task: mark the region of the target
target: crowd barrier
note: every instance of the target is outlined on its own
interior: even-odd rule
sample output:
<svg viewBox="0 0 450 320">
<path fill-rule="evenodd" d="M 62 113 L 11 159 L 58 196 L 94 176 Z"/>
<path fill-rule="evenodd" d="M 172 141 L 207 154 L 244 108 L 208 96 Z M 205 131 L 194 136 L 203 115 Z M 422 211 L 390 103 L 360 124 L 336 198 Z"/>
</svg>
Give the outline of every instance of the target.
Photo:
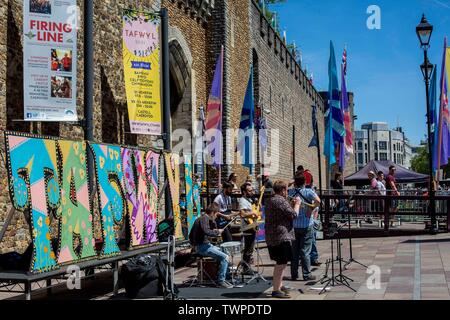
<svg viewBox="0 0 450 320">
<path fill-rule="evenodd" d="M 435 214 L 430 209 L 431 196 L 427 195 L 414 195 L 410 194 L 397 196 L 383 195 L 374 195 L 367 192 L 364 194 L 357 191 L 344 191 L 346 192 L 338 191 L 323 191 L 322 196 L 321 213 L 324 226 L 328 226 L 333 219 L 338 219 L 342 216 L 349 214 L 356 219 L 378 217 L 385 229 L 388 233 L 392 220 L 399 219 L 407 221 L 430 223 L 435 219 L 438 224 L 446 224 L 446 231 L 450 230 L 448 224 L 450 216 L 450 196 L 437 194 L 432 197 L 435 204 Z"/>
</svg>

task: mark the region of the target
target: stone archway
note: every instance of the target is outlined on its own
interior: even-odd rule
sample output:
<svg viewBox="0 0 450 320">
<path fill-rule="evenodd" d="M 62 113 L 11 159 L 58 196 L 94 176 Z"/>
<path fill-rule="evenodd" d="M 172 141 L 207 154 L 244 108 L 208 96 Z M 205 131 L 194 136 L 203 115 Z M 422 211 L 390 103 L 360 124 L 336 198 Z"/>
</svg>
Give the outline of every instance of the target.
<svg viewBox="0 0 450 320">
<path fill-rule="evenodd" d="M 194 105 L 193 99 L 194 95 L 192 91 L 192 56 L 185 40 L 178 28 L 172 27 L 169 32 L 170 74 L 170 90 L 171 98 L 170 102 L 172 125 L 172 131 L 179 129 L 187 129 L 192 133 L 193 110 L 192 106 Z"/>
</svg>

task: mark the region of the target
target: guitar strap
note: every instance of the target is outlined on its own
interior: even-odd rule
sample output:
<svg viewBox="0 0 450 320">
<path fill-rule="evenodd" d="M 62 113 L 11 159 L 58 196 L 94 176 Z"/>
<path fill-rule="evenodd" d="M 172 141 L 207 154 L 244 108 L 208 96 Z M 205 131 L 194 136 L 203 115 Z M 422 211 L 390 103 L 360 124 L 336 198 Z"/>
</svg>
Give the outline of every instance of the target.
<svg viewBox="0 0 450 320">
<path fill-rule="evenodd" d="M 301 190 L 304 190 L 302 189 L 296 189 L 295 193 L 293 197 L 294 199 L 295 197 L 295 196 L 299 195 L 306 204 L 307 202 L 307 204 L 312 206 L 314 204 L 312 203 L 311 203 L 305 198 L 301 192 Z"/>
</svg>

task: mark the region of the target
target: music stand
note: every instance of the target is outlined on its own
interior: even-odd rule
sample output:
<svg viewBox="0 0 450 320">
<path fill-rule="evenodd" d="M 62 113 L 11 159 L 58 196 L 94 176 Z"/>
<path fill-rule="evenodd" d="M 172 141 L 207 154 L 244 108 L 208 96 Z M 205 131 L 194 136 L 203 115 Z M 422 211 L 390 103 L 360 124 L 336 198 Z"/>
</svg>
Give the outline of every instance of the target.
<svg viewBox="0 0 450 320">
<path fill-rule="evenodd" d="M 345 263 L 344 268 L 347 269 L 347 268 L 351 263 L 355 263 L 360 265 L 365 268 L 369 268 L 367 266 L 353 258 L 352 241 L 352 235 L 351 220 L 350 215 L 351 201 L 353 201 L 353 196 L 351 196 L 347 202 L 345 210 L 347 214 L 348 228 L 349 245 L 349 249 L 350 255 L 349 260 Z"/>
<path fill-rule="evenodd" d="M 255 238 L 256 244 L 255 251 L 256 249 L 256 272 L 253 271 L 254 273 L 251 279 L 246 283 L 247 285 L 251 283 L 251 282 L 255 280 L 259 283 L 260 280 L 267 282 L 267 281 L 263 276 L 260 271 L 260 267 L 259 263 L 261 259 L 261 257 L 259 251 L 259 242 L 257 238 L 258 236 L 259 227 L 256 227 L 255 233 L 256 232 Z"/>
<path fill-rule="evenodd" d="M 320 282 L 325 285 L 318 295 L 324 294 L 329 286 L 333 287 L 339 284 L 345 286 L 355 292 L 357 291 L 351 287 L 348 281 L 354 282 L 354 280 L 348 277 L 343 274 L 342 263 L 341 240 L 339 232 L 345 225 L 339 226 L 335 223 L 329 225 L 328 235 L 331 241 L 331 258 L 327 260 L 326 273 Z M 334 263 L 339 261 L 339 274 L 335 276 Z M 335 261 L 334 254 L 334 239 L 338 240 L 337 241 L 337 256 Z M 328 273 L 330 265 L 331 264 L 332 277 L 328 277 Z"/>
</svg>

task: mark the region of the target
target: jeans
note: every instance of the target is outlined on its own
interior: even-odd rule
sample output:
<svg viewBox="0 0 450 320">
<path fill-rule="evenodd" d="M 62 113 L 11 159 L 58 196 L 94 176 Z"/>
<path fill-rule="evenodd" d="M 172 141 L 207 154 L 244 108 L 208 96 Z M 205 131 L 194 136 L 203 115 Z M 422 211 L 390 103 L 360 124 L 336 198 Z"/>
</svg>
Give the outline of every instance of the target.
<svg viewBox="0 0 450 320">
<path fill-rule="evenodd" d="M 308 278 L 311 274 L 311 261 L 310 257 L 312 244 L 313 240 L 313 227 L 311 226 L 307 228 L 295 229 L 295 241 L 293 241 L 293 259 L 291 263 L 291 277 L 296 280 L 298 277 L 299 260 L 301 260 L 303 278 Z"/>
<path fill-rule="evenodd" d="M 311 263 L 315 262 L 319 260 L 319 256 L 317 248 L 316 237 L 316 230 L 314 229 L 313 228 L 312 243 L 310 257 Z"/>
<path fill-rule="evenodd" d="M 198 254 L 206 257 L 210 257 L 216 260 L 220 263 L 220 265 L 218 273 L 218 282 L 221 283 L 225 280 L 228 266 L 228 255 L 223 252 L 217 247 L 213 246 L 212 244 L 208 243 L 209 244 L 204 244 L 197 246 L 197 252 Z"/>
</svg>

